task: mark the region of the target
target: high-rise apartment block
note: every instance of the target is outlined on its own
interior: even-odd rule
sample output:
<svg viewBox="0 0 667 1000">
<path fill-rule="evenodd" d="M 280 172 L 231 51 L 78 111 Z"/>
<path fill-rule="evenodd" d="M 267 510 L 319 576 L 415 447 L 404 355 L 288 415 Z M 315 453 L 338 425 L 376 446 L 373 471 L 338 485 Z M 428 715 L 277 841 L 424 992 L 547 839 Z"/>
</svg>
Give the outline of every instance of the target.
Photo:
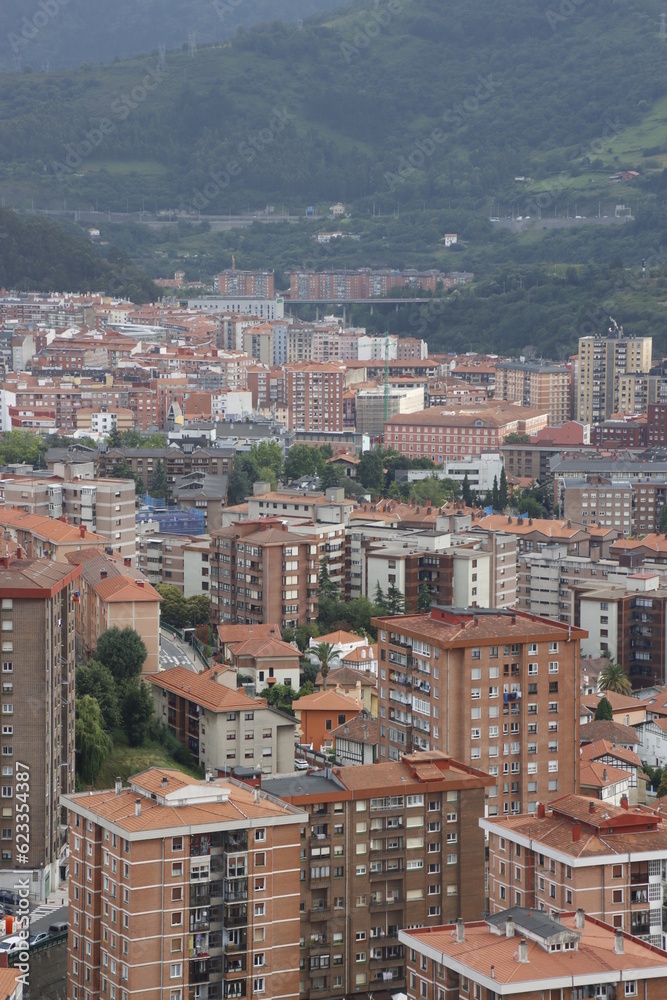
<svg viewBox="0 0 667 1000">
<path fill-rule="evenodd" d="M 406 755 L 399 761 L 339 768 L 331 771 L 263 779 L 264 789 L 309 812 L 309 824 L 301 832 L 301 955 L 300 990 L 303 997 L 339 998 L 370 989 L 406 987 L 406 953 L 398 938 L 399 929 L 409 926 L 431 927 L 445 920 L 475 919 L 485 910 L 484 843 L 479 821 L 484 811 L 485 788 L 491 782 L 488 776 L 445 755 L 435 752 Z"/>
<path fill-rule="evenodd" d="M 224 623 L 259 624 L 266 622 L 277 622 L 283 627 L 305 624 L 317 616 L 318 578 L 317 544 L 313 538 L 287 531 L 277 518 L 266 517 L 261 519 L 236 522 L 231 526 L 212 532 L 211 571 L 211 616 L 214 624 Z"/>
<path fill-rule="evenodd" d="M 2 752 L 0 885 L 13 889 L 18 878 L 29 876 L 31 897 L 43 900 L 66 876 L 66 821 L 61 810 L 61 795 L 74 790 L 75 732 L 74 680 L 75 676 L 75 602 L 81 568 L 60 561 L 0 558 L 1 704 Z"/>
<path fill-rule="evenodd" d="M 214 290 L 216 294 L 224 295 L 272 298 L 275 294 L 273 273 L 257 271 L 242 271 L 234 269 L 228 269 L 219 274 L 214 280 Z"/>
<path fill-rule="evenodd" d="M 153 1000 L 218 1000 L 249 997 L 297 1000 L 299 993 L 299 885 L 298 880 L 300 832 L 308 814 L 229 780 L 196 781 L 178 771 L 153 768 L 132 778 L 128 789 L 118 780 L 113 790 L 67 795 L 64 803 L 70 811 L 70 865 L 67 993 L 69 1000 L 128 1000 L 137 996 Z"/>
<path fill-rule="evenodd" d="M 287 366 L 285 371 L 289 429 L 296 431 L 334 433 L 341 433 L 343 429 L 343 394 L 345 386 L 345 369 L 343 365 L 330 362 L 312 363 L 304 362 Z"/>
<path fill-rule="evenodd" d="M 652 355 L 652 337 L 623 337 L 621 328 L 618 335 L 609 337 L 587 336 L 579 339 L 577 419 L 585 423 L 599 423 L 621 409 L 621 404 L 627 405 L 627 400 L 621 399 L 619 380 L 622 375 L 637 373 L 648 373 L 651 367 Z"/>
<path fill-rule="evenodd" d="M 488 815 L 537 811 L 538 801 L 577 790 L 579 760 L 578 741 L 580 647 L 583 630 L 520 612 L 468 608 L 464 610 L 434 607 L 429 615 L 377 618 L 380 677 L 380 755 L 391 760 L 412 749 L 439 749 L 492 775 L 496 781 L 489 791 Z"/>
<path fill-rule="evenodd" d="M 548 410 L 550 426 L 559 426 L 570 420 L 570 396 L 571 374 L 566 366 L 544 361 L 524 361 L 505 361 L 497 365 L 494 398 L 541 410 Z"/>
<path fill-rule="evenodd" d="M 540 804 L 537 815 L 482 820 L 481 825 L 488 834 L 489 854 L 489 901 L 491 913 L 496 913 L 511 905 L 558 912 L 581 908 L 590 916 L 605 920 L 615 928 L 626 931 L 664 950 L 667 939 L 663 926 L 663 895 L 667 888 L 664 860 L 667 852 L 667 829 L 660 814 L 640 806 L 631 808 L 625 798 L 620 806 L 578 795 L 569 795 L 551 802 L 548 807 Z"/>
</svg>

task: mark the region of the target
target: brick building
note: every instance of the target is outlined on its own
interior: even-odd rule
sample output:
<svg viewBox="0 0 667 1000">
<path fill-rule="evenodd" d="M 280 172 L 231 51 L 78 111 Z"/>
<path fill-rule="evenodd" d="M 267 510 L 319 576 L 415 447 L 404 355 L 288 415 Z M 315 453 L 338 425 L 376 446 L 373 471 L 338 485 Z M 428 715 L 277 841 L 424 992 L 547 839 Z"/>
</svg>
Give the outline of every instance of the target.
<svg viewBox="0 0 667 1000">
<path fill-rule="evenodd" d="M 419 412 L 400 415 L 389 420 L 385 426 L 385 445 L 411 457 L 426 457 L 437 463 L 451 457 L 476 456 L 485 451 L 497 451 L 509 433 L 531 434 L 546 426 L 548 421 L 548 412 L 504 403 L 486 407 L 474 407 L 467 410 L 433 407 Z"/>
<path fill-rule="evenodd" d="M 277 518 L 267 517 L 259 519 L 234 522 L 232 526 L 212 532 L 211 571 L 211 617 L 214 624 L 227 622 L 245 624 L 260 624 L 264 622 L 277 622 L 283 627 L 305 624 L 317 616 L 318 575 L 317 546 L 312 538 L 293 533 L 285 529 Z"/>
<path fill-rule="evenodd" d="M 663 930 L 662 913 L 663 894 L 667 888 L 667 877 L 663 871 L 667 842 L 667 829 L 661 814 L 639 807 L 629 807 L 626 799 L 620 806 L 578 795 L 567 795 L 539 808 L 537 815 L 481 820 L 481 825 L 488 835 L 489 857 L 489 901 L 491 913 L 496 913 L 511 905 L 561 912 L 580 907 L 589 915 L 642 938 L 659 948 L 664 948 L 667 938 Z"/>
<path fill-rule="evenodd" d="M 462 921 L 437 928 L 400 931 L 399 939 L 409 955 L 407 1000 L 459 998 L 463 1000 L 502 1000 L 506 998 L 525 1000 L 600 998 L 604 1000 L 641 997 L 645 1000 L 659 1000 L 667 994 L 667 964 L 665 954 L 653 947 L 584 914 L 583 910 L 562 914 L 558 919 L 522 908 L 513 908 L 469 924 Z"/>
<path fill-rule="evenodd" d="M 579 761 L 578 745 L 580 646 L 584 631 L 520 612 L 475 609 L 457 610 L 436 607 L 427 615 L 377 619 L 380 678 L 380 756 L 397 759 L 401 753 L 415 749 L 439 749 L 490 773 L 496 781 L 489 791 L 489 815 L 537 811 L 538 801 L 576 790 Z"/>
<path fill-rule="evenodd" d="M 290 430 L 309 432 L 338 433 L 343 432 L 343 395 L 345 387 L 345 369 L 343 365 L 329 362 L 312 363 L 303 362 L 287 366 L 285 370 L 286 398 L 288 409 L 288 425 Z"/>
<path fill-rule="evenodd" d="M 299 833 L 308 815 L 283 803 L 271 802 L 260 793 L 230 781 L 197 781 L 177 771 L 154 768 L 133 777 L 126 789 L 118 779 L 115 790 L 67 795 L 64 803 L 70 811 L 70 864 L 67 993 L 70 1000 L 97 1000 L 114 996 L 119 1000 L 139 996 L 150 998 L 235 998 L 261 996 L 299 1000 L 299 889 L 295 873 L 299 864 Z"/>
<path fill-rule="evenodd" d="M 75 597 L 81 568 L 52 560 L 0 558 L 0 593 L 2 649 L 2 849 L 0 857 L 0 885 L 13 890 L 18 878 L 29 878 L 31 898 L 43 900 L 66 877 L 64 815 L 61 810 L 61 795 L 74 790 L 75 748 L 74 682 L 75 678 Z M 29 813 L 28 829 L 23 815 Z M 25 839 L 18 834 L 29 833 Z"/>
<path fill-rule="evenodd" d="M 274 277 L 272 272 L 250 271 L 242 271 L 234 269 L 228 269 L 219 274 L 214 280 L 214 293 L 225 296 L 238 296 L 270 298 L 274 298 Z"/>
<path fill-rule="evenodd" d="M 443 755 L 418 753 L 402 757 L 400 762 L 354 766 L 263 781 L 264 789 L 309 812 L 309 824 L 301 830 L 301 996 L 320 996 L 329 1000 L 368 989 L 405 988 L 407 954 L 398 939 L 400 929 L 407 926 L 429 926 L 461 916 L 474 920 L 484 909 L 484 843 L 479 821 L 484 809 L 484 789 L 490 783 L 487 775 Z"/>
</svg>

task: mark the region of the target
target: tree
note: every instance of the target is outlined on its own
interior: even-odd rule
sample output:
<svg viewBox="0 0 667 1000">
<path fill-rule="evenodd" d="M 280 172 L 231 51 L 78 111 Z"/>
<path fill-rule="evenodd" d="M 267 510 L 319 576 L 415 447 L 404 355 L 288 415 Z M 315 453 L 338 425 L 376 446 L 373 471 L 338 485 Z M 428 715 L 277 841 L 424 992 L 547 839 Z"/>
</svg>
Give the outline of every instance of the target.
<svg viewBox="0 0 667 1000">
<path fill-rule="evenodd" d="M 155 588 L 162 598 L 160 609 L 161 620 L 174 628 L 183 628 L 188 624 L 192 624 L 192 616 L 189 612 L 188 604 L 181 590 L 175 584 L 157 584 Z"/>
<path fill-rule="evenodd" d="M 147 685 L 142 682 L 128 683 L 122 702 L 122 712 L 124 728 L 130 745 L 136 747 L 142 745 L 146 740 L 154 712 L 154 705 L 151 693 Z"/>
<path fill-rule="evenodd" d="M 94 697 L 88 694 L 76 699 L 75 745 L 76 749 L 76 770 L 82 780 L 85 784 L 92 784 L 97 777 L 105 760 L 109 755 L 113 748 L 112 740 L 104 728 L 100 706 Z"/>
<path fill-rule="evenodd" d="M 462 493 L 462 498 L 464 502 L 467 507 L 471 507 L 473 502 L 472 493 L 469 481 L 467 472 L 466 472 L 463 480 L 461 489 Z"/>
<path fill-rule="evenodd" d="M 137 497 L 142 496 L 146 491 L 142 476 L 137 473 L 133 472 L 132 468 L 127 460 L 123 460 L 123 462 L 115 463 L 111 468 L 110 472 L 111 478 L 126 480 L 133 480 L 135 483 L 135 493 Z"/>
<path fill-rule="evenodd" d="M 278 683 L 266 688 L 262 691 L 260 697 L 266 698 L 267 703 L 274 707 L 278 707 L 284 710 L 290 710 L 295 691 L 290 686 Z"/>
<path fill-rule="evenodd" d="M 505 436 L 504 440 L 504 444 L 525 444 L 530 443 L 530 437 L 528 434 L 524 434 L 515 432 L 512 432 Z"/>
<path fill-rule="evenodd" d="M 378 580 L 374 593 L 373 601 L 378 615 L 386 615 L 388 610 L 386 595 L 382 589 L 379 581 Z"/>
<path fill-rule="evenodd" d="M 502 512 L 505 510 L 508 504 L 508 487 L 507 478 L 504 465 L 501 470 L 499 485 L 499 508 Z"/>
<path fill-rule="evenodd" d="M 202 594 L 200 595 L 194 595 L 186 599 L 187 615 L 187 625 L 191 624 L 194 626 L 201 624 L 207 624 L 210 620 L 210 614 L 211 602 L 210 598 Z"/>
<path fill-rule="evenodd" d="M 320 561 L 318 583 L 320 597 L 331 598 L 338 598 L 340 595 L 340 587 L 332 581 L 329 574 L 328 563 L 328 557 L 324 556 Z"/>
<path fill-rule="evenodd" d="M 632 690 L 632 685 L 622 666 L 616 662 L 610 661 L 601 672 L 598 685 L 600 690 L 613 692 L 624 695 L 629 695 Z"/>
<path fill-rule="evenodd" d="M 323 681 L 326 687 L 326 680 L 332 661 L 337 658 L 338 654 L 334 650 L 332 644 L 328 642 L 323 642 L 315 646 L 313 651 L 319 663 Z"/>
<path fill-rule="evenodd" d="M 120 721 L 119 712 L 118 689 L 111 671 L 101 661 L 91 660 L 76 669 L 76 694 L 77 698 L 88 695 L 94 698 L 99 706 L 105 728 L 110 731 L 117 727 Z"/>
<path fill-rule="evenodd" d="M 383 493 L 385 486 L 385 478 L 382 461 L 378 452 L 364 452 L 359 463 L 357 477 L 363 487 L 376 493 Z"/>
<path fill-rule="evenodd" d="M 387 593 L 387 614 L 391 616 L 398 616 L 405 614 L 405 599 L 403 593 L 397 588 L 395 584 L 390 583 Z"/>
<path fill-rule="evenodd" d="M 148 481 L 148 494 L 153 498 L 158 499 L 162 499 L 167 503 L 170 497 L 170 490 L 165 467 L 163 462 L 160 458 L 156 464 L 153 472 Z"/>
<path fill-rule="evenodd" d="M 319 448 L 308 444 L 296 443 L 290 447 L 285 458 L 284 469 L 285 478 L 291 481 L 306 476 L 320 477 L 323 473 L 325 468 L 325 460 Z"/>
<path fill-rule="evenodd" d="M 492 506 L 494 511 L 499 509 L 500 498 L 498 482 L 498 478 L 494 475 L 493 485 L 492 490 Z"/>
<path fill-rule="evenodd" d="M 662 532 L 667 534 L 667 503 L 662 508 L 660 512 L 659 521 L 659 530 Z"/>
<path fill-rule="evenodd" d="M 308 648 L 310 638 L 316 638 L 320 633 L 319 626 L 314 622 L 298 625 L 295 630 L 294 635 L 295 640 L 300 651 L 303 652 Z M 286 637 L 287 635 L 287 629 L 283 634 L 284 641 L 288 641 Z"/>
<path fill-rule="evenodd" d="M 427 583 L 425 581 L 420 588 L 417 600 L 417 610 L 421 613 L 429 613 L 431 608 L 432 601 L 432 597 L 430 589 Z"/>
<path fill-rule="evenodd" d="M 664 769 L 658 786 L 657 793 L 658 798 L 662 798 L 663 796 L 667 795 L 667 769 Z"/>
<path fill-rule="evenodd" d="M 520 498 L 517 506 L 519 514 L 527 514 L 529 518 L 542 519 L 546 517 L 547 513 L 545 509 L 538 501 L 535 497 L 524 494 Z"/>
<path fill-rule="evenodd" d="M 95 658 L 108 667 L 118 685 L 122 685 L 139 675 L 147 655 L 147 650 L 143 641 L 136 631 L 128 627 L 122 630 L 117 627 L 113 627 L 105 632 L 99 637 L 95 654 Z"/>
<path fill-rule="evenodd" d="M 244 461 L 245 456 L 237 456 L 228 482 L 227 501 L 231 507 L 244 502 L 246 498 L 252 494 L 252 487 L 253 481 L 252 474 L 248 467 L 248 463 Z"/>
<path fill-rule="evenodd" d="M 595 721 L 605 720 L 613 721 L 613 714 L 612 705 L 606 697 L 602 697 L 597 706 L 594 718 Z"/>
</svg>

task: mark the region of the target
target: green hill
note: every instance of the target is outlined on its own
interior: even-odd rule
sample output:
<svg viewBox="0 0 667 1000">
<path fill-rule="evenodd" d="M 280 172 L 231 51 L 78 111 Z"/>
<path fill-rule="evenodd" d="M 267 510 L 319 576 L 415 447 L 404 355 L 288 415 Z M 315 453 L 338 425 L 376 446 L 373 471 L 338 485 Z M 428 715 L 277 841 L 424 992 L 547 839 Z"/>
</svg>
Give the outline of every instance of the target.
<svg viewBox="0 0 667 1000">
<path fill-rule="evenodd" d="M 154 54 L 105 67 L 91 66 L 59 73 L 8 75 L 0 78 L 0 186 L 12 204 L 26 204 L 28 196 L 43 206 L 61 204 L 137 210 L 147 198 L 152 207 L 223 213 L 277 202 L 303 211 L 308 203 L 326 206 L 337 199 L 369 210 L 373 199 L 383 212 L 400 205 L 457 206 L 493 213 L 494 202 L 528 204 L 535 191 L 567 181 L 590 199 L 608 190 L 608 168 L 659 172 L 667 161 L 667 135 L 664 128 L 665 45 L 661 38 L 659 0 L 592 0 L 560 6 L 573 12 L 565 17 L 551 0 L 480 0 L 472 5 L 443 0 L 381 0 L 377 7 L 367 2 L 307 20 L 302 27 L 277 23 L 256 27 L 226 43 L 168 55 L 163 70 Z M 624 135 L 655 116 L 647 148 L 620 142 Z M 516 176 L 532 179 L 518 186 Z"/>
<path fill-rule="evenodd" d="M 82 236 L 44 218 L 36 217 L 22 220 L 15 213 L 5 209 L 0 209 L 0 288 L 17 290 L 72 291 L 97 291 L 131 298 L 137 302 L 154 301 L 158 296 L 157 288 L 137 269 L 132 265 L 126 255 L 115 249 L 111 249 L 107 259 L 102 258 Z"/>
</svg>

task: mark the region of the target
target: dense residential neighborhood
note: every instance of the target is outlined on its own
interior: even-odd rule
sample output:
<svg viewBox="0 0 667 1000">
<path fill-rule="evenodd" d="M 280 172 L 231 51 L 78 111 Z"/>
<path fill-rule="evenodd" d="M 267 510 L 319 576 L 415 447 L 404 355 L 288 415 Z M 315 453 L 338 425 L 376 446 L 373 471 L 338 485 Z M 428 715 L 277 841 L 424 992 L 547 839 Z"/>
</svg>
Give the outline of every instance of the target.
<svg viewBox="0 0 667 1000">
<path fill-rule="evenodd" d="M 72 1000 L 143 995 L 183 1000 L 247 997 L 421 997 L 662 996 L 667 978 L 667 833 L 663 828 L 667 780 L 667 381 L 649 337 L 632 338 L 618 328 L 580 341 L 579 353 L 563 362 L 473 354 L 433 354 L 419 337 L 371 336 L 335 315 L 305 323 L 290 316 L 269 272 L 221 273 L 214 297 L 144 306 L 100 296 L 7 294 L 0 297 L 0 483 L 3 757 L 1 891 L 28 875 L 33 906 L 48 906 L 54 894 L 68 903 L 67 991 Z M 292 296 L 330 298 L 326 287 L 307 274 L 292 276 Z M 30 846 L 21 849 L 23 775 L 30 773 Z M 363 298 L 370 275 L 338 277 Z"/>
</svg>

